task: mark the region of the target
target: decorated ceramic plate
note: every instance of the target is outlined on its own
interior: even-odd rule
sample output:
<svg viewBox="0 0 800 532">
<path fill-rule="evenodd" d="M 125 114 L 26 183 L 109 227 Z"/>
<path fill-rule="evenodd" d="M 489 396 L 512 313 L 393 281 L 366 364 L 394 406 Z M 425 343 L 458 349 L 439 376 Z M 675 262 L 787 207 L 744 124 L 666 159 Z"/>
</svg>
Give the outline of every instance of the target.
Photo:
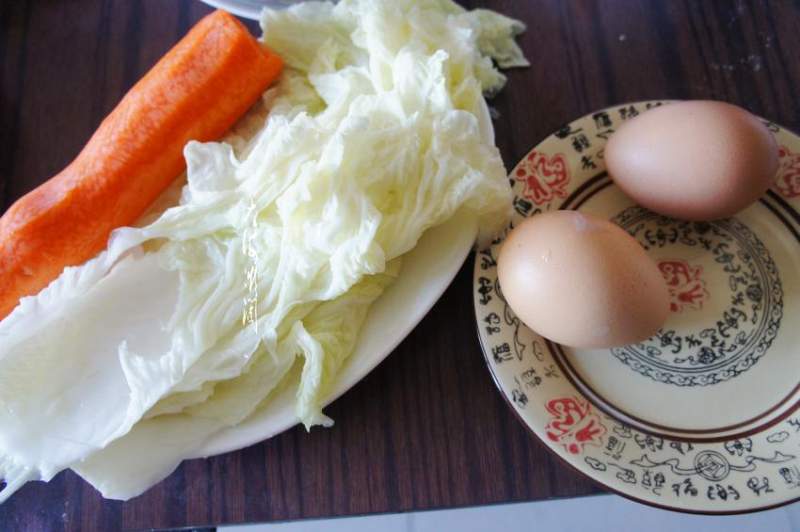
<svg viewBox="0 0 800 532">
<path fill-rule="evenodd" d="M 610 181 L 604 167 L 603 148 L 610 135 L 622 122 L 667 102 L 650 101 L 605 109 L 571 122 L 539 144 L 517 165 L 510 177 L 515 194 L 513 223 L 553 209 L 576 209 L 612 220 L 636 238 L 658 264 L 671 292 L 671 315 L 657 335 L 642 343 L 614 349 L 580 350 L 553 344 L 528 329 L 507 306 L 497 279 L 496 262 L 500 241 L 475 255 L 474 302 L 481 346 L 496 383 L 518 416 L 551 450 L 575 468 L 613 491 L 644 503 L 688 512 L 731 513 L 759 510 L 800 499 L 800 248 L 800 137 L 768 121 L 780 147 L 780 169 L 774 186 L 762 199 L 733 218 L 709 222 L 689 222 L 666 218 L 638 206 Z M 548 301 L 540 301 L 542 311 L 546 313 Z"/>
</svg>

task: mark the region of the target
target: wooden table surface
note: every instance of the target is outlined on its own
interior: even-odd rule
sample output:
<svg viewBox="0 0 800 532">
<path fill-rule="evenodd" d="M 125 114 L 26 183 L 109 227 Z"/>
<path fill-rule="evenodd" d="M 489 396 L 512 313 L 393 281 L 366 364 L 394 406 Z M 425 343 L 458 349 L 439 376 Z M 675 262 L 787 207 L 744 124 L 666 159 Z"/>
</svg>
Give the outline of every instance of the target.
<svg viewBox="0 0 800 532">
<path fill-rule="evenodd" d="M 49 483 L 28 484 L 0 508 L 0 530 L 104 530 L 252 522 L 441 508 L 592 494 L 601 490 L 560 462 L 522 426 L 496 390 L 479 349 L 471 306 L 471 256 L 438 304 L 381 366 L 326 410 L 337 422 L 331 430 L 292 430 L 269 441 L 211 459 L 186 462 L 165 481 L 129 502 L 107 501 L 72 472 L 62 473 Z M 705 98 L 731 101 L 791 128 L 800 129 L 800 3 L 787 1 L 500 0 L 475 3 L 523 20 L 529 28 L 519 41 L 533 66 L 510 72 L 508 86 L 492 103 L 500 113 L 495 123 L 498 144 L 508 168 L 558 126 L 597 108 L 628 101 L 662 98 Z M 128 88 L 210 8 L 194 0 L 40 0 L 0 2 L 0 204 L 3 208 L 66 165 Z"/>
</svg>

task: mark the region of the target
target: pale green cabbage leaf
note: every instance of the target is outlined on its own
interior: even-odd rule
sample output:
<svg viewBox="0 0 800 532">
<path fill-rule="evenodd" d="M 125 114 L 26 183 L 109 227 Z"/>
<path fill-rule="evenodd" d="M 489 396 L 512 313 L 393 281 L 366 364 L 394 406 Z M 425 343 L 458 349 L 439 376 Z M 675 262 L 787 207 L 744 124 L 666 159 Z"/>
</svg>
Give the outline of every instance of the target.
<svg viewBox="0 0 800 532">
<path fill-rule="evenodd" d="M 287 67 L 278 84 L 224 142 L 186 145 L 187 177 L 178 202 L 147 225 L 116 230 L 102 255 L 80 267 L 69 268 L 41 294 L 25 299 L 0 326 L 0 476 L 8 481 L 0 502 L 27 480 L 47 480 L 64 468 L 73 468 L 109 497 L 130 498 L 164 477 L 214 433 L 242 422 L 302 365 L 296 385 L 297 417 L 307 426 L 333 423 L 320 409 L 342 365 L 352 351 L 369 307 L 400 270 L 400 257 L 414 247 L 423 233 L 464 210 L 480 219 L 481 239 L 488 240 L 506 225 L 512 197 L 482 93 L 497 91 L 505 81 L 491 60 L 510 67 L 527 64 L 512 37 L 523 28 L 518 22 L 485 10 L 469 12 L 446 0 L 345 0 L 337 4 L 307 3 L 282 11 L 265 11 L 262 22 L 266 44 L 286 60 Z"/>
</svg>

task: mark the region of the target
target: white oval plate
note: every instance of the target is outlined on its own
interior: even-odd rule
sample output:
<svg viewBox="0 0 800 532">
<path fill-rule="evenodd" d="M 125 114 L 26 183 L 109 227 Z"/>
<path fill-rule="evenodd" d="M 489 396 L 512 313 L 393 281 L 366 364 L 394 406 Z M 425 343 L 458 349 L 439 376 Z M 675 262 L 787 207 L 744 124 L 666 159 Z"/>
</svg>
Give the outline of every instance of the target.
<svg viewBox="0 0 800 532">
<path fill-rule="evenodd" d="M 554 209 L 577 209 L 614 220 L 631 233 L 657 262 L 670 287 L 673 313 L 658 335 L 642 343 L 614 350 L 574 351 L 546 341 L 523 325 L 504 302 L 496 275 L 495 260 L 501 241 L 475 255 L 474 300 L 480 341 L 495 382 L 520 418 L 552 451 L 570 465 L 613 491 L 647 504 L 688 512 L 729 513 L 755 511 L 800 499 L 800 352 L 800 137 L 768 122 L 780 145 L 781 165 L 775 186 L 760 201 L 731 219 L 706 223 L 682 222 L 661 217 L 633 204 L 607 177 L 602 156 L 606 139 L 621 122 L 662 103 L 653 100 L 600 110 L 568 124 L 536 146 L 512 171 L 516 223 L 527 216 Z"/>
<path fill-rule="evenodd" d="M 446 223 L 427 231 L 413 250 L 404 256 L 401 273 L 398 278 L 371 307 L 362 329 L 355 349 L 338 374 L 334 388 L 324 402 L 325 406 L 348 390 L 383 360 L 411 331 L 423 318 L 449 285 L 468 255 L 477 234 L 477 223 L 474 217 L 457 215 Z M 195 457 L 205 457 L 240 449 L 271 437 L 297 424 L 299 420 L 295 414 L 295 387 L 287 387 L 269 401 L 265 407 L 239 425 L 224 430 L 217 434 L 195 453 Z"/>
<path fill-rule="evenodd" d="M 265 7 L 276 9 L 284 8 L 303 0 L 202 0 L 203 2 L 216 8 L 222 9 L 236 15 L 253 20 L 259 20 L 261 12 Z"/>
</svg>

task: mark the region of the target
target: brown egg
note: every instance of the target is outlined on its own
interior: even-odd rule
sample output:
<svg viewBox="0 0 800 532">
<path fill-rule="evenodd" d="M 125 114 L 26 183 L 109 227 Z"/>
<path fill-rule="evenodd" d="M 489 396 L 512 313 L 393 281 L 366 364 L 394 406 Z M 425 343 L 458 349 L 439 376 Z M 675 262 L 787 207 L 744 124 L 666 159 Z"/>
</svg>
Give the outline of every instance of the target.
<svg viewBox="0 0 800 532">
<path fill-rule="evenodd" d="M 498 259 L 498 275 L 502 292 L 507 302 L 521 320 L 539 334 L 551 340 L 568 346 L 591 348 L 620 346 L 641 341 L 653 335 L 665 323 L 669 310 L 669 298 L 667 286 L 655 263 L 633 237 L 611 222 L 575 211 L 555 211 L 530 217 L 512 230 L 503 243 Z"/>
<path fill-rule="evenodd" d="M 637 203 L 658 213 L 687 220 L 708 220 L 731 216 L 757 200 L 770 186 L 776 173 L 778 164 L 777 144 L 772 134 L 760 120 L 745 110 L 730 104 L 714 101 L 685 101 L 666 105 L 650 110 L 623 124 L 611 137 L 605 149 L 605 160 L 609 174 L 616 184 Z"/>
</svg>

